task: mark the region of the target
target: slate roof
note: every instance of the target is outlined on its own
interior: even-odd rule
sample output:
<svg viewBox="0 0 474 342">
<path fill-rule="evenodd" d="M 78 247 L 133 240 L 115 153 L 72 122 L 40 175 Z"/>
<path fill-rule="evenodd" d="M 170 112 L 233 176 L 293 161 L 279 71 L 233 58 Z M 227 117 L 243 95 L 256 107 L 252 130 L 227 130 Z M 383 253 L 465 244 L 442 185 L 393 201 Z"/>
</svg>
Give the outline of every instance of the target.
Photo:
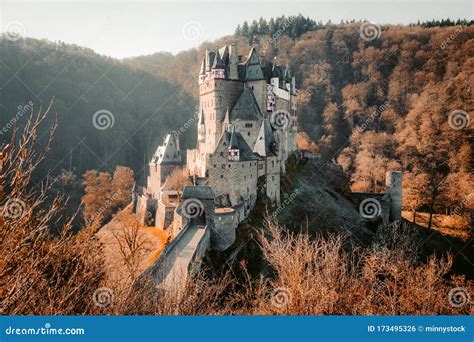
<svg viewBox="0 0 474 342">
<path fill-rule="evenodd" d="M 244 90 L 235 105 L 230 114 L 231 121 L 238 120 L 258 121 L 263 119 L 263 116 L 259 108 L 254 95 L 252 91 L 248 88 L 244 88 Z"/>
<path fill-rule="evenodd" d="M 205 186 L 185 186 L 182 194 L 181 199 L 187 199 L 191 198 L 202 199 L 214 199 L 215 195 L 211 187 Z"/>
<path fill-rule="evenodd" d="M 269 123 L 265 119 L 261 125 L 257 139 L 254 146 L 253 151 L 258 154 L 262 157 L 272 156 L 276 156 L 278 151 L 278 146 L 272 130 Z"/>
<path fill-rule="evenodd" d="M 285 82 L 291 82 L 291 74 L 283 66 L 272 63 L 265 59 L 261 60 L 255 47 L 252 48 L 244 59 L 239 61 L 237 65 L 238 79 L 242 81 L 266 79 L 268 83 L 272 77 L 278 77 L 280 81 L 280 85 L 282 88 Z M 224 69 L 225 80 L 229 78 L 230 48 L 227 44 L 221 48 L 213 51 L 207 50 L 202 63 L 200 73 L 202 75 L 213 68 Z"/>
<path fill-rule="evenodd" d="M 230 132 L 228 131 L 224 131 L 221 136 L 217 145 L 216 151 L 221 149 L 224 145 L 228 149 L 238 149 L 239 151 L 240 161 L 245 161 L 258 160 L 262 159 L 257 155 L 255 154 L 246 142 L 242 135 L 238 132 L 234 130 Z"/>
<path fill-rule="evenodd" d="M 183 164 L 183 160 L 181 152 L 178 148 L 178 143 L 177 139 L 174 135 L 168 134 L 165 139 L 163 145 L 158 146 L 156 151 L 152 158 L 151 163 L 166 165 L 179 165 Z"/>
</svg>

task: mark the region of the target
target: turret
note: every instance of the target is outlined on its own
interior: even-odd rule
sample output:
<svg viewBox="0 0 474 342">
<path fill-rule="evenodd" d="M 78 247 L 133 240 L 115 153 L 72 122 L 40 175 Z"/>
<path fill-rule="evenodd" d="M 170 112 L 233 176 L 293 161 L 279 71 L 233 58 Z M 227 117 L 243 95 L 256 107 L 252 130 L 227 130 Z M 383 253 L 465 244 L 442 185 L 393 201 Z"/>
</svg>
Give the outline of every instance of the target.
<svg viewBox="0 0 474 342">
<path fill-rule="evenodd" d="M 389 221 L 396 221 L 401 220 L 402 204 L 402 171 L 386 171 L 386 188 L 388 193 L 390 197 L 390 204 Z"/>
<path fill-rule="evenodd" d="M 233 126 L 231 123 L 230 118 L 230 112 L 228 107 L 227 109 L 224 120 L 223 119 L 223 124 L 224 130 L 228 131 L 230 132 Z"/>
</svg>

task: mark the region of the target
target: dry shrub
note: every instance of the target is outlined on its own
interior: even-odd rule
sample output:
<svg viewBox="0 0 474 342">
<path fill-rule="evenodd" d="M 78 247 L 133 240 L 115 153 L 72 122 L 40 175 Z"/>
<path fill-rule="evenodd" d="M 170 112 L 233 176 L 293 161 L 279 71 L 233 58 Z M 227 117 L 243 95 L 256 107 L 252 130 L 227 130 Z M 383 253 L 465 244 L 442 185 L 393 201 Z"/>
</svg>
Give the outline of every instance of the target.
<svg viewBox="0 0 474 342">
<path fill-rule="evenodd" d="M 424 264 L 419 260 L 416 246 L 420 244 L 410 227 L 395 225 L 387 226 L 379 230 L 372 247 L 366 249 L 352 247 L 350 253 L 345 246 L 345 240 L 339 236 L 334 236 L 312 240 L 308 235 L 285 232 L 277 225 L 270 223 L 267 235 L 261 235 L 260 240 L 264 255 L 276 272 L 275 279 L 268 282 L 265 296 L 261 296 L 250 314 L 323 315 L 407 315 L 466 314 L 470 312 L 471 306 L 467 304 L 457 308 L 451 305 L 448 299 L 448 293 L 453 288 L 462 287 L 472 294 L 473 285 L 462 277 L 446 277 L 452 265 L 452 257 L 438 258 L 432 255 Z"/>
<path fill-rule="evenodd" d="M 46 315 L 87 313 L 93 304 L 90 299 L 92 294 L 98 286 L 102 277 L 101 263 L 93 228 L 88 228 L 75 235 L 71 233 L 72 219 L 63 223 L 61 212 L 67 201 L 60 197 L 49 198 L 47 194 L 52 185 L 49 179 L 44 180 L 39 188 L 33 189 L 31 178 L 38 165 L 43 161 L 50 146 L 56 125 L 52 127 L 47 143 L 42 145 L 38 143 L 38 128 L 48 114 L 49 108 L 45 113 L 31 114 L 30 119 L 19 138 L 15 129 L 10 144 L 2 146 L 2 165 L 0 174 L 2 209 L 0 215 L 0 314 L 39 314 Z M 54 235 L 52 230 L 58 230 Z"/>
<path fill-rule="evenodd" d="M 44 157 L 49 147 L 40 152 L 35 151 L 38 128 L 46 114 L 31 117 L 21 137 L 17 140 L 15 134 L 10 145 L 2 147 L 2 161 L 0 199 L 3 206 L 0 217 L 0 313 L 5 314 L 35 314 L 39 315 L 92 314 L 214 315 L 219 314 L 286 314 L 290 315 L 381 314 L 389 315 L 410 314 L 469 314 L 472 306 L 468 304 L 458 307 L 452 306 L 447 297 L 452 288 L 463 288 L 471 294 L 474 286 L 462 277 L 446 277 L 452 265 L 452 257 L 439 258 L 432 255 L 425 263 L 418 258 L 417 248 L 420 244 L 408 226 L 387 226 L 379 229 L 371 248 L 352 247 L 343 237 L 335 235 L 313 239 L 305 233 L 293 234 L 270 222 L 259 240 L 265 257 L 274 270 L 275 277 L 252 279 L 243 263 L 243 279 L 238 279 L 230 273 L 220 276 L 206 277 L 204 271 L 184 284 L 165 291 L 155 287 L 151 280 L 135 281 L 132 287 L 106 282 L 100 247 L 95 237 L 96 226 L 88 227 L 75 234 L 71 233 L 71 220 L 61 225 L 57 233 L 53 234 L 52 229 L 57 228 L 65 201 L 61 198 L 47 198 L 47 191 L 51 184 L 47 180 L 40 189 L 32 190 L 30 184 L 32 174 Z M 126 263 L 132 280 L 136 278 L 137 256 L 142 245 L 136 229 L 116 238 L 125 240 L 120 252 Z M 8 211 L 9 200 L 19 200 L 23 203 L 19 211 Z M 96 294 L 99 288 L 108 295 L 102 298 Z"/>
</svg>

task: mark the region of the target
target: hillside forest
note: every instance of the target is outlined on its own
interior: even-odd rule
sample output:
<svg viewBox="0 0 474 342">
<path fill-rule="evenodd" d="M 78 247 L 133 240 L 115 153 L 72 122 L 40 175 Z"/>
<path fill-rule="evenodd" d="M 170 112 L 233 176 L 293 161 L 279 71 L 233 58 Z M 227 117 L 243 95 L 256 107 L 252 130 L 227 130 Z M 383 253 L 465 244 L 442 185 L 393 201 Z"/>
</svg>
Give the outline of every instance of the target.
<svg viewBox="0 0 474 342">
<path fill-rule="evenodd" d="M 239 25 L 234 34 L 175 55 L 164 52 L 122 60 L 101 56 L 86 48 L 43 40 L 23 39 L 14 42 L 4 39 L 0 41 L 1 111 L 6 114 L 0 117 L 2 141 L 8 141 L 12 131 L 9 127 L 24 125 L 32 108 L 46 107 L 52 101 L 52 112 L 46 120 L 58 120 L 58 129 L 48 157 L 36 176 L 41 180 L 47 169 L 55 176 L 65 170 L 79 177 L 90 169 L 112 173 L 117 165 L 126 165 L 132 169 L 139 184 L 145 181 L 147 163 L 165 133 L 186 127 L 180 138 L 183 149 L 193 146 L 195 139 L 195 116 L 197 101 L 197 75 L 204 50 L 233 42 L 237 43 L 239 51 L 247 51 L 253 44 L 267 64 L 276 63 L 286 65 L 295 77 L 299 91 L 299 127 L 315 144 L 320 156 L 341 166 L 349 178 L 351 191 L 383 191 L 385 171 L 399 169 L 404 170 L 404 205 L 406 210 L 445 213 L 467 214 L 472 208 L 472 131 L 470 120 L 474 106 L 472 90 L 474 67 L 474 29 L 470 22 L 441 21 L 402 26 L 375 27 L 374 36 L 363 37 L 360 22 L 322 23 L 298 16 L 256 21 Z M 113 113 L 106 129 L 95 128 L 93 119 L 98 110 Z"/>
</svg>

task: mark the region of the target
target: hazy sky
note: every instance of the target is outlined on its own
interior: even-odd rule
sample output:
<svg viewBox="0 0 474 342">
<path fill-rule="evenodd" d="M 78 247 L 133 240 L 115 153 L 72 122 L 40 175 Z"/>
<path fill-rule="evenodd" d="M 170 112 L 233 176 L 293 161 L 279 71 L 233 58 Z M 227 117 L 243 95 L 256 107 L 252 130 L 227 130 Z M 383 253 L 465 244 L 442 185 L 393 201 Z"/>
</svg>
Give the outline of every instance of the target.
<svg viewBox="0 0 474 342">
<path fill-rule="evenodd" d="M 205 40 L 213 40 L 234 32 L 236 26 L 246 20 L 250 22 L 254 19 L 301 14 L 325 22 L 329 19 L 338 24 L 341 19 L 365 19 L 378 23 L 407 24 L 418 20 L 472 18 L 474 0 L 451 0 L 439 1 L 417 0 L 385 0 L 361 1 L 351 0 L 315 1 L 291 0 L 280 2 L 266 0 L 178 1 L 88 0 L 54 0 L 50 1 L 34 0 L 0 0 L 0 31 L 19 30 L 26 36 L 37 38 L 46 38 L 53 41 L 62 41 L 92 48 L 98 53 L 119 58 L 148 54 L 160 51 L 178 52 L 197 46 Z"/>
</svg>

